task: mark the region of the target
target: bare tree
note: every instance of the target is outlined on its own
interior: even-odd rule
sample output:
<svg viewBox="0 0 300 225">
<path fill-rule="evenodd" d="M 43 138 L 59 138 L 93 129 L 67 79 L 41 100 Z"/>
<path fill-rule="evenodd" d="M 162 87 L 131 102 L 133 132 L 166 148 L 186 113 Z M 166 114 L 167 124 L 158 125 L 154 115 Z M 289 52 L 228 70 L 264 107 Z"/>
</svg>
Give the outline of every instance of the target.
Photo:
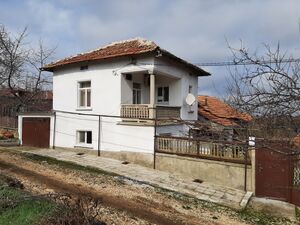
<svg viewBox="0 0 300 225">
<path fill-rule="evenodd" d="M 0 25 L 0 86 L 10 89 L 11 95 L 12 93 L 17 101 L 17 108 L 25 106 L 36 97 L 43 87 L 51 82 L 48 76 L 42 72 L 40 68 L 43 67 L 54 53 L 54 49 L 46 49 L 41 41 L 39 43 L 37 49 L 32 48 L 25 40 L 28 34 L 27 28 L 26 28 L 16 36 L 14 36 L 8 32 L 4 25 Z M 21 95 L 20 96 L 20 90 L 27 94 Z"/>
<path fill-rule="evenodd" d="M 255 125 L 258 131 L 281 136 L 284 132 L 294 135 L 298 132 L 299 126 L 300 104 L 300 68 L 299 59 L 295 59 L 280 50 L 280 45 L 273 49 L 268 45 L 264 44 L 264 52 L 260 53 L 252 53 L 241 44 L 241 47 L 237 49 L 229 47 L 232 53 L 234 62 L 237 66 L 231 70 L 231 78 L 228 84 L 228 101 L 235 107 L 256 116 L 260 123 L 260 125 L 264 125 L 264 129 Z M 277 131 L 274 131 L 275 127 Z"/>
</svg>

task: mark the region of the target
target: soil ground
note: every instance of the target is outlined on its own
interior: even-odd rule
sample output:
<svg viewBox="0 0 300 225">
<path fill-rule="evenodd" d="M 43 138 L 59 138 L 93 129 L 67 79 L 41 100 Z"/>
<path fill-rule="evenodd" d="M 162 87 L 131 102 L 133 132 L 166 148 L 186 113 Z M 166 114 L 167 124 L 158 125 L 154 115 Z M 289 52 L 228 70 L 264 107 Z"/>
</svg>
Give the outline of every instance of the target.
<svg viewBox="0 0 300 225">
<path fill-rule="evenodd" d="M 37 195 L 53 193 L 66 193 L 76 196 L 84 196 L 91 197 L 95 199 L 101 199 L 100 212 L 100 219 L 108 224 L 159 224 L 163 225 L 192 224 L 224 224 L 228 225 L 251 224 L 249 221 L 244 221 L 239 215 L 239 213 L 222 206 L 202 201 L 158 188 L 143 184 L 138 183 L 115 175 L 99 171 L 86 171 L 75 166 L 57 163 L 52 163 L 46 160 L 34 157 L 32 155 L 10 150 L 0 149 L 0 172 L 20 180 L 24 185 L 26 190 Z"/>
</svg>

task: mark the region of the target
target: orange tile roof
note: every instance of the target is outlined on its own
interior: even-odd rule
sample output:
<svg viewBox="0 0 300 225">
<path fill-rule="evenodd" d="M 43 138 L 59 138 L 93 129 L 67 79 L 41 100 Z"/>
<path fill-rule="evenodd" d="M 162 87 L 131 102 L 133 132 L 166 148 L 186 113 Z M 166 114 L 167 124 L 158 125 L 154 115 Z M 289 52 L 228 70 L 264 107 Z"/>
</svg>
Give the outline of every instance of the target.
<svg viewBox="0 0 300 225">
<path fill-rule="evenodd" d="M 241 112 L 235 109 L 229 105 L 219 99 L 215 97 L 209 96 L 198 96 L 198 115 L 202 116 L 211 121 L 224 126 L 238 126 L 238 124 L 235 120 L 239 120 L 243 122 L 249 122 L 253 119 L 252 116 L 246 113 Z"/>
<path fill-rule="evenodd" d="M 161 48 L 153 42 L 151 41 L 139 38 L 134 38 L 136 39 L 131 39 L 112 43 L 103 47 L 89 52 L 83 53 L 60 60 L 49 64 L 44 66 L 41 70 L 49 71 L 53 72 L 53 70 L 59 67 L 63 66 L 77 63 L 82 62 L 86 62 L 98 60 L 102 60 L 112 58 L 124 56 L 133 56 L 142 54 L 147 53 L 158 53 L 162 55 L 162 56 L 166 56 L 186 66 L 194 71 L 200 76 L 206 76 L 211 75 L 197 66 L 177 57 L 169 52 Z"/>
<path fill-rule="evenodd" d="M 297 147 L 300 148 L 300 135 L 295 136 L 292 140 L 293 144 Z"/>
</svg>

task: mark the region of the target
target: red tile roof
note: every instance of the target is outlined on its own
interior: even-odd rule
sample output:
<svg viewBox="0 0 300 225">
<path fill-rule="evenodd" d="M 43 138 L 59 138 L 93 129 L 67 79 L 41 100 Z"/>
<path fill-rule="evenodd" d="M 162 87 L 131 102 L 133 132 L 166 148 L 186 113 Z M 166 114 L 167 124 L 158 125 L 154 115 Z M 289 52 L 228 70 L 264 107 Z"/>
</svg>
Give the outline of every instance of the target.
<svg viewBox="0 0 300 225">
<path fill-rule="evenodd" d="M 30 91 L 25 91 L 27 90 L 21 89 L 12 90 L 9 88 L 2 88 L 4 89 L 0 89 L 0 97 L 15 97 L 14 92 L 20 94 L 18 95 L 30 93 Z M 39 91 L 35 97 L 36 98 L 47 100 L 51 100 L 53 99 L 53 95 L 52 91 Z"/>
<path fill-rule="evenodd" d="M 142 54 L 147 53 L 158 53 L 162 55 L 170 58 L 186 66 L 191 69 L 195 72 L 200 76 L 206 76 L 211 75 L 197 66 L 177 57 L 169 52 L 161 48 L 157 45 L 154 42 L 139 38 L 127 40 L 124 41 L 114 42 L 101 48 L 88 52 L 69 57 L 49 64 L 41 68 L 46 71 L 51 71 L 52 73 L 54 69 L 63 66 L 73 64 L 81 62 L 86 62 L 98 60 L 102 60 L 112 58 L 124 56 L 133 56 Z"/>
<path fill-rule="evenodd" d="M 239 111 L 215 97 L 209 96 L 198 96 L 198 104 L 199 102 L 198 111 L 198 115 L 203 117 L 215 123 L 219 124 L 223 126 L 238 126 L 237 120 L 244 122 L 249 122 L 253 119 L 251 115 Z"/>
</svg>

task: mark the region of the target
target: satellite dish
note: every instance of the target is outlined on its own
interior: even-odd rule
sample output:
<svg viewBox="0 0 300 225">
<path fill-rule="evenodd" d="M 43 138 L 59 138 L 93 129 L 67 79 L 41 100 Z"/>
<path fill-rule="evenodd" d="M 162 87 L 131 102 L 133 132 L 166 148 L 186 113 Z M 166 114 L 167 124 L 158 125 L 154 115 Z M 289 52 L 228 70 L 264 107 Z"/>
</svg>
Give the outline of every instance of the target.
<svg viewBox="0 0 300 225">
<path fill-rule="evenodd" d="M 186 98 L 186 103 L 191 106 L 195 104 L 196 99 L 194 95 L 190 93 L 189 93 Z"/>
</svg>

